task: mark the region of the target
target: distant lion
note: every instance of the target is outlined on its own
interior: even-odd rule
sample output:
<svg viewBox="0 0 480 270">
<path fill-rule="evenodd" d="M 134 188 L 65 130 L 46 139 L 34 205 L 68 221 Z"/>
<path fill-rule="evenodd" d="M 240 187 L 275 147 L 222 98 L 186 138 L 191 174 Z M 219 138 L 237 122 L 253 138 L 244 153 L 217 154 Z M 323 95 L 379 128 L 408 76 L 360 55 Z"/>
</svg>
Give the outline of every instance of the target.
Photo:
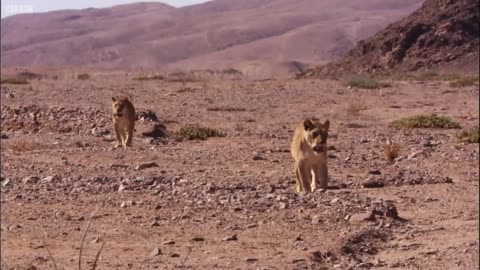
<svg viewBox="0 0 480 270">
<path fill-rule="evenodd" d="M 135 125 L 136 113 L 133 105 L 129 99 L 125 97 L 112 97 L 112 114 L 114 129 L 116 140 L 115 149 L 121 145 L 125 148 L 132 146 L 133 136 Z"/>
<path fill-rule="evenodd" d="M 327 149 L 327 142 L 328 132 L 330 125 L 330 121 L 326 120 L 323 124 L 317 121 L 306 119 L 295 131 L 291 146 L 291 152 L 294 162 L 294 168 L 296 179 L 296 192 L 313 192 L 316 190 L 318 184 L 320 189 L 326 190 L 328 185 Z"/>
</svg>

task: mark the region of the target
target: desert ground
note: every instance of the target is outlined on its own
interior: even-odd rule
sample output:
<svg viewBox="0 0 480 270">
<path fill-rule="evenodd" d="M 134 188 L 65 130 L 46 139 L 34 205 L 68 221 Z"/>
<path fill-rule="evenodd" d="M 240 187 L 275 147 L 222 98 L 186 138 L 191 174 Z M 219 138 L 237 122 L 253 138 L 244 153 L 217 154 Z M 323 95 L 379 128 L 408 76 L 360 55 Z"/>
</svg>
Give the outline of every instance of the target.
<svg viewBox="0 0 480 270">
<path fill-rule="evenodd" d="M 2 137 L 1 142 L 1 237 L 2 269 L 55 269 L 78 269 L 80 250 L 83 242 L 82 269 L 93 269 L 95 260 L 99 269 L 476 269 L 479 265 L 479 143 L 465 143 L 456 138 L 461 129 L 422 129 L 400 130 L 391 127 L 391 122 L 405 116 L 434 113 L 452 118 L 464 128 L 478 127 L 479 86 L 452 87 L 446 81 L 391 81 L 391 86 L 378 89 L 361 89 L 344 86 L 341 81 L 319 80 L 212 80 L 182 83 L 159 80 L 133 80 L 138 74 L 90 72 L 90 78 L 81 80 L 65 74 L 32 81 L 24 85 L 1 84 Z M 290 143 L 295 128 L 307 117 L 330 119 L 329 150 L 329 190 L 301 195 L 295 192 Z M 133 147 L 126 149 L 114 149 L 110 111 L 111 96 L 129 95 L 139 113 Z M 185 124 L 196 124 L 221 131 L 225 135 L 204 140 L 186 140 L 175 134 Z M 388 139 L 400 146 L 399 156 L 393 163 L 386 160 L 383 146 Z M 166 137 L 154 138 L 141 135 L 156 125 L 166 125 Z M 102 246 L 97 262 L 94 257 Z"/>
</svg>

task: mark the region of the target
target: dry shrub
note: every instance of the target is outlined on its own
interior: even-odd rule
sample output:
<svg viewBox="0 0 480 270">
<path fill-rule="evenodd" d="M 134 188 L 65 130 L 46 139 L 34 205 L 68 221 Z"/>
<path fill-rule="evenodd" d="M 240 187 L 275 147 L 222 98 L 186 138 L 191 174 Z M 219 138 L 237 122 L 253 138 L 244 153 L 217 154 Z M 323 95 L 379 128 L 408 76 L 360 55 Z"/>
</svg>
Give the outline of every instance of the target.
<svg viewBox="0 0 480 270">
<path fill-rule="evenodd" d="M 427 115 L 419 115 L 404 117 L 398 120 L 392 122 L 391 124 L 394 128 L 401 129 L 426 128 L 447 129 L 456 129 L 461 128 L 460 124 L 448 117 L 443 116 L 439 116 L 435 113 Z"/>
<path fill-rule="evenodd" d="M 142 76 L 134 78 L 132 79 L 135 80 L 141 81 L 152 80 L 164 80 L 165 78 L 164 76 L 160 75 L 156 75 L 152 76 L 149 77 L 147 76 Z"/>
<path fill-rule="evenodd" d="M 29 82 L 27 80 L 19 78 L 12 77 L 12 78 L 1 79 L 0 84 L 29 84 Z"/>
<path fill-rule="evenodd" d="M 83 74 L 79 74 L 77 77 L 77 79 L 82 80 L 86 80 L 90 79 L 90 75 L 87 73 L 82 73 Z"/>
<path fill-rule="evenodd" d="M 368 108 L 366 105 L 360 102 L 353 102 L 355 103 L 351 103 L 347 104 L 346 111 L 348 114 L 353 115 L 357 115 L 362 111 L 367 110 Z"/>
<path fill-rule="evenodd" d="M 179 129 L 179 131 L 177 131 L 177 135 L 188 140 L 205 140 L 210 137 L 224 137 L 225 135 L 221 132 L 215 129 L 202 127 L 196 124 L 190 125 L 192 124 L 187 124 Z"/>
<path fill-rule="evenodd" d="M 468 143 L 479 143 L 480 141 L 480 128 L 478 127 L 474 128 L 472 128 L 464 130 L 458 134 L 457 133 L 457 137 L 460 141 Z"/>
<path fill-rule="evenodd" d="M 358 75 L 348 79 L 344 84 L 345 85 L 351 87 L 359 88 L 364 89 L 375 89 L 388 87 L 392 86 L 390 84 L 376 79 L 372 77 L 365 75 Z"/>
<path fill-rule="evenodd" d="M 386 160 L 391 163 L 395 161 L 395 159 L 399 156 L 400 152 L 400 145 L 389 141 L 387 143 L 383 145 L 383 149 L 385 154 Z"/>
</svg>

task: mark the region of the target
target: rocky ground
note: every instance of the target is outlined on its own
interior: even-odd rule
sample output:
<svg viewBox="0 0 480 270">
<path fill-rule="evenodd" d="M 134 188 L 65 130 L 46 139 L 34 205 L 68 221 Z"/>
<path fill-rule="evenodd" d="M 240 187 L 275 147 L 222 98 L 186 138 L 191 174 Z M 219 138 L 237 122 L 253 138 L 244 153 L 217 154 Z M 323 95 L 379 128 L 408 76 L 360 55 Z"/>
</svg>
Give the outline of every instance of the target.
<svg viewBox="0 0 480 270">
<path fill-rule="evenodd" d="M 26 85 L 2 85 L 1 244 L 3 269 L 52 269 L 54 259 L 59 269 L 77 269 L 84 228 L 90 225 L 83 244 L 82 267 L 92 268 L 97 251 L 103 246 L 97 269 L 460 269 L 478 269 L 479 189 L 479 144 L 461 143 L 456 136 L 459 130 L 420 129 L 400 131 L 388 126 L 392 121 L 409 114 L 434 113 L 451 117 L 465 128 L 478 126 L 479 86 L 452 88 L 445 82 L 394 82 L 392 87 L 374 90 L 350 89 L 335 81 L 308 80 L 290 81 L 213 81 L 181 84 L 158 81 L 134 81 L 133 75 L 97 74 L 86 80 L 74 80 L 69 76 L 31 81 Z M 295 128 L 306 116 L 331 120 L 329 162 L 331 190 L 303 195 L 295 193 L 289 144 Z M 110 116 L 110 97 L 118 94 L 129 94 L 139 113 L 133 147 L 127 150 L 113 149 Z M 222 131 L 226 136 L 202 141 L 181 140 L 174 132 L 184 124 L 198 124 Z M 390 164 L 384 157 L 383 146 L 387 139 L 400 145 L 400 157 Z M 149 136 L 156 127 L 164 137 L 154 138 Z"/>
</svg>

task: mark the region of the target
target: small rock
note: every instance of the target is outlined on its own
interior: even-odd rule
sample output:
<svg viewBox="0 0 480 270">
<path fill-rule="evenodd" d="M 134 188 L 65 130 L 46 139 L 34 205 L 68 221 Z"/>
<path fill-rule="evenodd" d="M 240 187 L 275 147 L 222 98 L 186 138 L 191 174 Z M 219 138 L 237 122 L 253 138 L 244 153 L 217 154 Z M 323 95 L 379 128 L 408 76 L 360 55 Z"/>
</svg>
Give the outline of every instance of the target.
<svg viewBox="0 0 480 270">
<path fill-rule="evenodd" d="M 386 205 L 385 213 L 384 213 L 386 217 L 389 217 L 395 219 L 399 219 L 399 217 L 398 212 L 395 206 L 391 204 L 387 204 L 389 205 Z"/>
<path fill-rule="evenodd" d="M 119 193 L 120 192 L 126 189 L 126 186 L 122 184 L 121 183 L 118 189 Z"/>
<path fill-rule="evenodd" d="M 370 173 L 368 174 L 377 175 L 381 175 L 381 171 L 377 170 L 373 170 L 368 172 Z"/>
<path fill-rule="evenodd" d="M 6 178 L 2 184 L 3 187 L 5 187 L 11 182 L 9 178 L 7 178 L 7 180 Z"/>
<path fill-rule="evenodd" d="M 195 237 L 190 240 L 196 242 L 202 242 L 206 240 L 202 237 Z"/>
<path fill-rule="evenodd" d="M 423 153 L 423 151 L 421 150 L 417 151 L 416 151 L 408 155 L 407 159 L 412 159 Z"/>
<path fill-rule="evenodd" d="M 180 256 L 180 255 L 176 253 L 172 253 L 170 256 L 170 257 L 175 258 L 181 257 Z"/>
<path fill-rule="evenodd" d="M 227 237 L 222 240 L 224 241 L 237 241 L 238 239 L 237 235 L 232 235 L 234 236 Z"/>
<path fill-rule="evenodd" d="M 150 225 L 150 226 L 155 227 L 160 226 L 160 225 L 157 221 L 153 221 Z"/>
<path fill-rule="evenodd" d="M 426 147 L 433 147 L 434 145 L 431 141 L 427 141 L 425 142 L 424 142 L 423 146 Z"/>
<path fill-rule="evenodd" d="M 33 176 L 28 176 L 30 177 L 26 177 L 22 179 L 22 182 L 25 184 L 33 184 L 37 183 L 40 179 L 39 177 Z"/>
<path fill-rule="evenodd" d="M 366 181 L 361 185 L 365 188 L 380 188 L 385 186 L 383 182 L 382 181 L 372 180 L 368 180 Z"/>
<path fill-rule="evenodd" d="M 317 262 L 321 262 L 323 261 L 322 254 L 320 251 L 312 251 L 314 252 L 310 252 L 309 256 L 312 261 Z"/>
<path fill-rule="evenodd" d="M 44 178 L 43 178 L 41 182 L 44 183 L 49 183 L 59 180 L 59 177 L 55 175 L 56 176 L 48 176 Z"/>
<path fill-rule="evenodd" d="M 150 257 L 154 257 L 162 254 L 160 248 L 155 248 L 151 251 L 150 256 Z"/>
<path fill-rule="evenodd" d="M 158 164 L 154 162 L 149 162 L 151 163 L 144 163 L 139 165 L 135 167 L 135 170 L 141 170 L 154 167 L 159 167 L 159 165 Z"/>
<path fill-rule="evenodd" d="M 245 261 L 248 262 L 255 262 L 259 260 L 256 258 L 245 258 Z"/>
<path fill-rule="evenodd" d="M 261 160 L 265 160 L 267 159 L 259 155 L 257 155 L 253 157 L 253 160 L 257 160 L 255 161 Z"/>
<path fill-rule="evenodd" d="M 321 216 L 319 215 L 314 215 L 312 218 L 312 224 L 319 224 L 322 220 Z"/>
<path fill-rule="evenodd" d="M 1 134 L 1 139 L 9 139 L 9 137 L 5 134 Z"/>
<path fill-rule="evenodd" d="M 334 204 L 338 202 L 340 199 L 341 198 L 336 197 L 330 201 L 330 204 Z"/>
<path fill-rule="evenodd" d="M 97 237 L 90 242 L 92 243 L 99 243 L 99 238 Z"/>
<path fill-rule="evenodd" d="M 375 215 L 373 211 L 369 211 L 369 212 L 357 214 L 352 215 L 349 219 L 349 221 L 354 223 L 357 222 L 370 221 L 374 221 L 375 219 Z"/>
<path fill-rule="evenodd" d="M 162 245 L 171 245 L 175 244 L 175 241 L 171 240 L 167 240 L 163 242 Z"/>
<path fill-rule="evenodd" d="M 215 185 L 211 183 L 208 183 L 205 187 L 205 193 L 214 193 L 216 189 Z"/>
</svg>

